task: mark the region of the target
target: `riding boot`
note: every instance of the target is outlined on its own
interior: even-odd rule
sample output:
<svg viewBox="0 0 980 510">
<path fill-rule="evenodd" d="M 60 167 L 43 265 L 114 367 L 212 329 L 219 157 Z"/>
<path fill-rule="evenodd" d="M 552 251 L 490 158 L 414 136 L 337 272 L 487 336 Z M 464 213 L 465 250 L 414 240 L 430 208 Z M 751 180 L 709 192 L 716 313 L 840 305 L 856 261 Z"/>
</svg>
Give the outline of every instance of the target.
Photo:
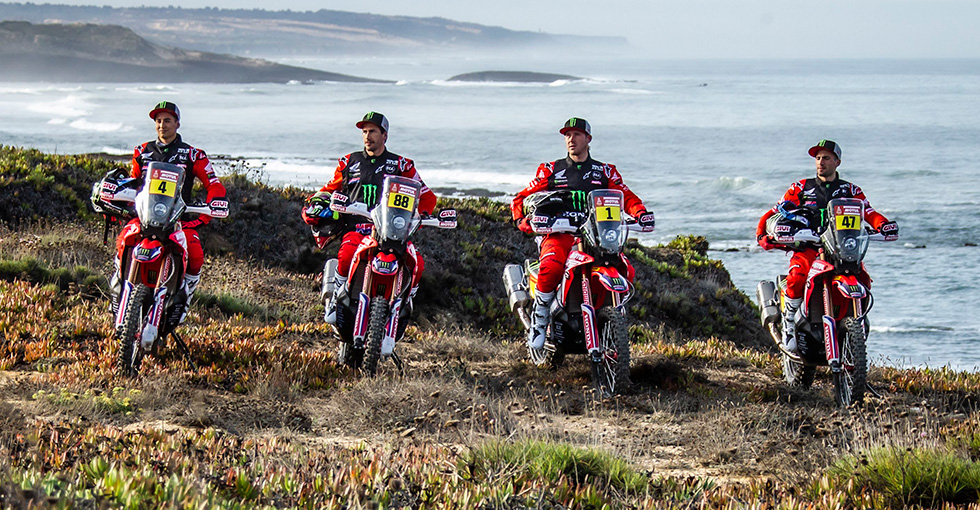
<svg viewBox="0 0 980 510">
<path fill-rule="evenodd" d="M 181 324 L 185 321 L 192 300 L 193 294 L 200 280 L 200 275 L 185 274 L 183 284 L 180 293 L 183 294 L 183 308 L 181 317 L 178 323 Z"/>
<path fill-rule="evenodd" d="M 546 332 L 550 319 L 550 307 L 555 296 L 555 292 L 543 292 L 537 291 L 535 298 L 535 303 L 532 318 L 532 326 L 528 333 L 528 337 L 527 341 L 529 349 L 539 349 L 543 348 L 546 338 Z"/>
<path fill-rule="evenodd" d="M 324 319 L 329 324 L 336 325 L 337 319 L 337 313 L 338 303 L 342 296 L 346 296 L 346 285 L 348 278 L 337 274 L 334 278 L 334 285 L 335 285 L 332 299 L 326 309 Z"/>
<path fill-rule="evenodd" d="M 796 352 L 798 345 L 796 327 L 796 316 L 802 302 L 803 298 L 784 298 L 784 308 L 782 316 L 783 342 L 784 348 L 790 352 Z"/>
</svg>

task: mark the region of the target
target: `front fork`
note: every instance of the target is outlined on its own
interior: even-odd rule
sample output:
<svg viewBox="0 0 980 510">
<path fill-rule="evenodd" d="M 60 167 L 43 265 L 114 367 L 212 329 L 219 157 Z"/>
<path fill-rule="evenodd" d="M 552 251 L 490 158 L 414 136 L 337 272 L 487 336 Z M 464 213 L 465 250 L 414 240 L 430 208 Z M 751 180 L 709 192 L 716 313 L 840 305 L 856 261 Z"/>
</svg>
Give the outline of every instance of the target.
<svg viewBox="0 0 980 510">
<path fill-rule="evenodd" d="M 152 305 L 140 337 L 143 350 L 150 350 L 157 337 L 168 290 L 166 284 L 167 279 L 171 277 L 174 268 L 172 258 L 169 254 L 164 254 L 155 284 Z M 128 304 L 136 285 L 141 279 L 142 262 L 135 260 L 131 260 L 127 277 L 123 282 L 118 309 L 116 314 L 114 327 L 118 332 L 123 324 Z"/>
<path fill-rule="evenodd" d="M 583 301 L 581 307 L 583 323 L 583 332 L 585 336 L 587 350 L 594 359 L 601 358 L 601 353 L 599 347 L 598 335 L 599 335 L 596 323 L 596 311 L 595 311 L 590 279 L 584 275 L 581 279 L 582 283 L 582 291 Z M 621 308 L 622 296 L 618 293 L 614 292 L 608 292 L 607 299 L 609 304 L 618 310 Z"/>
<path fill-rule="evenodd" d="M 399 269 L 393 279 L 395 287 L 391 291 L 391 300 L 389 304 L 390 313 L 385 326 L 385 333 L 382 340 L 381 355 L 390 355 L 393 351 L 397 334 L 400 310 L 404 301 L 400 296 L 402 289 L 403 270 Z M 363 349 L 365 336 L 368 328 L 371 298 L 369 294 L 373 277 L 370 267 L 366 267 L 361 291 L 358 297 L 358 305 L 353 330 L 353 342 L 355 347 Z"/>
<path fill-rule="evenodd" d="M 825 284 L 822 289 L 823 293 L 823 304 L 824 314 L 822 318 L 825 348 L 828 363 L 831 368 L 832 372 L 836 373 L 842 371 L 840 345 L 837 333 L 837 328 L 836 321 L 832 315 L 833 309 L 831 294 L 832 290 L 830 285 Z M 851 298 L 850 303 L 851 309 L 855 317 L 863 317 L 863 312 L 861 299 Z"/>
</svg>

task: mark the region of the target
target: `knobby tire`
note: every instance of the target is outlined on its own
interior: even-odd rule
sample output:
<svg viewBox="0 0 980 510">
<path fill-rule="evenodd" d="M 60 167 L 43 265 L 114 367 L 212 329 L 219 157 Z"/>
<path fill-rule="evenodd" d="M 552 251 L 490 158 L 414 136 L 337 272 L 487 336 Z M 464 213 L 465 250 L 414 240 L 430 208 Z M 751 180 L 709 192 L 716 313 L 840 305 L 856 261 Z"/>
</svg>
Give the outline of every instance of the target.
<svg viewBox="0 0 980 510">
<path fill-rule="evenodd" d="M 142 332 L 142 327 L 146 312 L 145 303 L 151 294 L 151 289 L 143 284 L 137 284 L 133 290 L 124 313 L 123 323 L 118 336 L 120 344 L 119 365 L 120 373 L 125 376 L 137 376 L 144 353 L 139 338 Z"/>
<path fill-rule="evenodd" d="M 369 320 L 367 336 L 365 343 L 364 362 L 364 369 L 372 376 L 376 374 L 380 359 L 381 349 L 381 345 L 385 332 L 385 328 L 389 313 L 389 308 L 388 301 L 382 296 L 375 296 L 371 301 L 369 315 Z"/>
<path fill-rule="evenodd" d="M 628 330 L 626 319 L 615 307 L 607 306 L 599 310 L 597 320 L 599 327 L 599 346 L 603 359 L 599 362 L 592 362 L 593 381 L 603 397 L 611 396 L 625 391 L 630 385 L 630 350 Z"/>
<path fill-rule="evenodd" d="M 364 349 L 359 349 L 354 346 L 353 342 L 348 342 L 340 341 L 338 349 L 338 359 L 340 363 L 355 369 L 361 368 L 364 358 Z"/>
<path fill-rule="evenodd" d="M 843 366 L 841 371 L 833 375 L 835 401 L 838 406 L 845 407 L 863 400 L 867 387 L 867 376 L 868 370 L 866 348 L 866 332 L 862 323 L 857 317 L 849 317 L 842 323 L 843 334 L 841 338 L 841 362 Z"/>
</svg>

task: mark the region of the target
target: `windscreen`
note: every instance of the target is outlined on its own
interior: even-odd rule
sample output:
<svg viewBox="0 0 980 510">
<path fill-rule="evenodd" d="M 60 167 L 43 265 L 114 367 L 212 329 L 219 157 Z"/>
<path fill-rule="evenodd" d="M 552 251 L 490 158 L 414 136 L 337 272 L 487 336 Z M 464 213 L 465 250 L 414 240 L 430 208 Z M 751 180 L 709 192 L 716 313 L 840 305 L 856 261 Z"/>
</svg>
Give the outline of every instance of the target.
<svg viewBox="0 0 980 510">
<path fill-rule="evenodd" d="M 170 224 L 177 206 L 178 202 L 182 202 L 181 195 L 181 188 L 184 181 L 184 168 L 176 165 L 160 162 L 151 162 L 147 169 L 148 179 L 144 187 L 137 196 L 137 213 L 143 225 L 155 228 L 163 228 Z"/>
<path fill-rule="evenodd" d="M 382 198 L 376 213 L 378 220 L 377 229 L 381 240 L 389 240 L 406 241 L 416 225 L 414 221 L 422 186 L 420 181 L 398 176 L 387 176 L 384 181 Z"/>
</svg>

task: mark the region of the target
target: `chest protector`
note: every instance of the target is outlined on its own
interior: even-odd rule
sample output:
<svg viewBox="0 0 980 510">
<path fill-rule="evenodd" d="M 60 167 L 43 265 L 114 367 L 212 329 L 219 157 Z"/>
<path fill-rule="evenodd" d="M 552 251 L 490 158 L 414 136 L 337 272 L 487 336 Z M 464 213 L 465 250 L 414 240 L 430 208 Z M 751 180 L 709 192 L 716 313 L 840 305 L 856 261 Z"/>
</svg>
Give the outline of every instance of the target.
<svg viewBox="0 0 980 510">
<path fill-rule="evenodd" d="M 370 210 L 379 204 L 381 189 L 385 175 L 401 175 L 403 158 L 387 151 L 379 156 L 368 156 L 364 152 L 352 153 L 346 167 L 343 171 L 344 180 L 342 189 L 346 191 L 352 201 L 365 203 Z"/>
<path fill-rule="evenodd" d="M 548 177 L 548 190 L 577 190 L 587 193 L 597 189 L 608 189 L 610 179 L 607 165 L 591 158 L 581 163 L 576 163 L 569 158 L 553 161 L 553 171 Z"/>
</svg>

